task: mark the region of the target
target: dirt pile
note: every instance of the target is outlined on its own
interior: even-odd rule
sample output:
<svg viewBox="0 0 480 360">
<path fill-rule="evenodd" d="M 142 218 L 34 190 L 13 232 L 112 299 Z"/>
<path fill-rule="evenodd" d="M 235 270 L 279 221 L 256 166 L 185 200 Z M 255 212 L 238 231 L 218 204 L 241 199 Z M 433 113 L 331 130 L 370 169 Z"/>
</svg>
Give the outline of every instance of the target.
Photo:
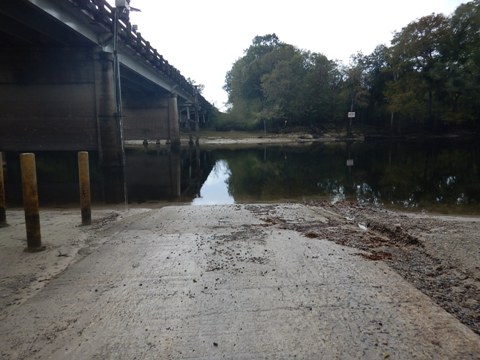
<svg viewBox="0 0 480 360">
<path fill-rule="evenodd" d="M 399 213 L 380 208 L 365 206 L 349 202 L 341 202 L 334 204 L 316 201 L 306 204 L 326 217 L 326 221 L 304 221 L 300 219 L 290 220 L 278 215 L 277 206 L 258 207 L 256 211 L 261 214 L 266 225 L 277 225 L 283 228 L 297 231 L 312 239 L 324 239 L 346 246 L 363 250 L 358 255 L 374 261 L 383 260 L 417 288 L 430 297 L 439 305 L 480 335 L 480 249 L 480 222 L 479 218 L 437 216 L 421 214 Z"/>
</svg>

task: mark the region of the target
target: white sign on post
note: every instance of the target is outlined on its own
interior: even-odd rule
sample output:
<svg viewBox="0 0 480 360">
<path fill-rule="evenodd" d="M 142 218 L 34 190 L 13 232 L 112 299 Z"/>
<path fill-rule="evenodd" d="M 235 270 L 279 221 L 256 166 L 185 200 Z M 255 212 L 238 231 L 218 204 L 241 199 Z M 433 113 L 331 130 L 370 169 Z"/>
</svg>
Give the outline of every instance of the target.
<svg viewBox="0 0 480 360">
<path fill-rule="evenodd" d="M 348 112 L 348 118 L 355 118 L 355 112 Z"/>
</svg>

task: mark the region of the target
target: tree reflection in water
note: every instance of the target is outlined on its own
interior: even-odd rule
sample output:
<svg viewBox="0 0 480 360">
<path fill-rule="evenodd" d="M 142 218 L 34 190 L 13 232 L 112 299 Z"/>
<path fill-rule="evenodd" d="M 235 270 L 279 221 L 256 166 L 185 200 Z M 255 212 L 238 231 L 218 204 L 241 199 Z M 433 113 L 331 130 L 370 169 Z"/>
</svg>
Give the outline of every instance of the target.
<svg viewBox="0 0 480 360">
<path fill-rule="evenodd" d="M 302 201 L 316 199 L 332 201 L 352 200 L 363 203 L 378 204 L 406 209 L 439 211 L 446 213 L 480 214 L 480 143 L 476 140 L 438 139 L 421 141 L 383 141 L 361 142 L 347 144 L 342 142 L 316 143 L 310 146 L 253 146 L 249 148 L 189 148 L 176 152 L 163 148 L 148 150 L 141 148 L 127 151 L 126 179 L 117 175 L 107 176 L 105 170 L 98 166 L 97 155 L 91 154 L 90 161 L 92 199 L 96 202 L 111 202 L 109 193 L 120 194 L 123 188 L 127 189 L 129 203 L 136 202 L 142 203 L 165 201 L 199 204 L 224 204 L 258 202 Z M 78 200 L 78 183 L 77 154 L 66 152 L 38 152 L 37 157 L 37 172 L 40 200 L 40 204 L 76 204 Z M 7 153 L 5 170 L 7 206 L 20 206 L 22 202 L 19 153 Z"/>
</svg>

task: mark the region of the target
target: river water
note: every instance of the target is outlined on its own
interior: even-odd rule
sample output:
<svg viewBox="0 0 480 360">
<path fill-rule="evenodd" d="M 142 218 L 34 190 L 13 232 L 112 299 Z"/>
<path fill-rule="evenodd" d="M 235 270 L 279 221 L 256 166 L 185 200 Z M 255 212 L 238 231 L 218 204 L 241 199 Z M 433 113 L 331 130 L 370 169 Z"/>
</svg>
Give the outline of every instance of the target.
<svg viewBox="0 0 480 360">
<path fill-rule="evenodd" d="M 98 166 L 98 154 L 90 153 L 90 161 L 92 197 L 94 204 L 127 202 L 147 206 L 169 202 L 189 203 L 194 205 L 254 202 L 325 200 L 333 202 L 347 200 L 377 204 L 407 210 L 462 214 L 480 214 L 480 147 L 477 142 L 454 139 L 439 139 L 426 141 L 394 141 L 317 143 L 299 146 L 275 146 L 253 145 L 249 147 L 187 147 L 175 152 L 163 145 L 126 149 L 126 169 L 104 169 Z M 40 206 L 74 206 L 78 203 L 77 154 L 66 152 L 45 152 L 36 154 Z M 14 207 L 21 206 L 22 201 L 18 153 L 7 153 L 5 173 L 7 205 Z"/>
</svg>

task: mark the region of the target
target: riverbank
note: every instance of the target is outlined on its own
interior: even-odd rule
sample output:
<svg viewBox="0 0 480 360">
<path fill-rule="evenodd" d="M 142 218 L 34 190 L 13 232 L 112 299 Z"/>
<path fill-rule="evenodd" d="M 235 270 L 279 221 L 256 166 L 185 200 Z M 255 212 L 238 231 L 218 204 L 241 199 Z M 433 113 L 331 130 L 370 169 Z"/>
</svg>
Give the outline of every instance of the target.
<svg viewBox="0 0 480 360">
<path fill-rule="evenodd" d="M 202 145 L 206 147 L 214 146 L 216 147 L 229 146 L 233 145 L 237 147 L 256 145 L 275 145 L 279 144 L 289 146 L 289 145 L 296 146 L 306 145 L 318 142 L 327 143 L 332 142 L 357 141 L 400 140 L 419 141 L 437 139 L 473 139 L 478 138 L 478 134 L 473 132 L 460 132 L 444 134 L 424 133 L 397 135 L 391 135 L 387 133 L 380 133 L 366 129 L 361 129 L 348 137 L 345 131 L 339 131 L 331 129 L 321 134 L 312 134 L 306 131 L 299 131 L 272 133 L 266 133 L 259 131 L 221 131 L 201 130 L 197 134 L 193 133 L 181 132 L 180 136 L 181 144 L 185 146 L 192 144 Z M 129 140 L 125 142 L 127 146 L 145 146 L 145 140 Z M 153 145 L 156 143 L 156 139 L 147 139 L 147 145 Z M 165 143 L 165 140 L 159 143 Z"/>
<path fill-rule="evenodd" d="M 339 141 L 344 138 L 344 134 L 332 132 L 321 136 L 313 135 L 306 132 L 278 133 L 247 132 L 233 131 L 229 132 L 202 131 L 199 135 L 199 145 L 222 145 L 265 144 L 269 145 L 276 144 L 289 144 L 293 145 L 308 144 L 314 142 L 330 142 Z M 363 136 L 356 136 L 352 138 L 358 141 L 363 140 Z"/>
<path fill-rule="evenodd" d="M 248 132 L 246 131 L 211 131 L 203 130 L 196 134 L 181 133 L 181 144 L 187 147 L 189 143 L 207 146 L 214 146 L 218 147 L 231 145 L 242 146 L 246 146 L 259 144 L 266 145 L 274 145 L 278 144 L 287 145 L 295 145 L 310 144 L 316 142 L 328 142 L 345 141 L 346 137 L 344 132 L 329 132 L 321 135 L 313 135 L 306 132 L 272 133 L 266 133 L 255 131 Z M 149 139 L 146 144 L 143 140 L 129 140 L 125 142 L 127 146 L 136 146 L 155 145 L 156 141 L 153 139 Z M 355 134 L 348 140 L 357 141 L 363 141 L 365 137 L 361 134 Z M 160 142 L 162 145 L 165 141 Z"/>
<path fill-rule="evenodd" d="M 19 210 L 8 211 L 8 227 L 1 229 L 0 258 L 1 267 L 0 280 L 0 320 L 15 316 L 25 303 L 37 296 L 53 281 L 58 278 L 74 264 L 95 253 L 98 249 L 113 246 L 118 242 L 117 233 L 138 228 L 137 236 L 141 238 L 144 231 L 158 231 L 176 236 L 183 236 L 182 224 L 187 221 L 184 212 L 191 213 L 190 222 L 202 219 L 202 226 L 214 237 L 217 232 L 215 223 L 219 208 L 244 209 L 254 215 L 255 221 L 241 225 L 250 240 L 259 229 L 266 229 L 270 233 L 290 231 L 317 246 L 326 241 L 348 248 L 350 253 L 367 261 L 385 264 L 441 307 L 475 332 L 480 335 L 480 238 L 480 217 L 457 217 L 401 213 L 373 207 L 344 202 L 333 204 L 325 202 L 311 202 L 304 204 L 261 204 L 221 206 L 183 206 L 174 225 L 159 218 L 158 222 L 139 228 L 131 225 L 154 212 L 163 211 L 143 208 L 110 210 L 106 209 L 94 211 L 94 220 L 91 226 L 80 226 L 80 216 L 78 211 L 63 209 L 41 211 L 42 238 L 47 251 L 33 254 L 22 252 L 26 245 L 23 213 Z M 249 263 L 235 263 L 234 252 L 231 266 L 243 266 L 248 269 Z M 308 262 L 318 255 L 306 253 L 302 261 Z M 273 261 L 267 253 L 262 255 L 261 262 Z M 225 212 L 224 221 L 230 221 L 229 212 Z M 336 279 L 324 279 L 328 284 Z M 132 249 L 128 251 L 138 252 L 142 249 Z"/>
</svg>

